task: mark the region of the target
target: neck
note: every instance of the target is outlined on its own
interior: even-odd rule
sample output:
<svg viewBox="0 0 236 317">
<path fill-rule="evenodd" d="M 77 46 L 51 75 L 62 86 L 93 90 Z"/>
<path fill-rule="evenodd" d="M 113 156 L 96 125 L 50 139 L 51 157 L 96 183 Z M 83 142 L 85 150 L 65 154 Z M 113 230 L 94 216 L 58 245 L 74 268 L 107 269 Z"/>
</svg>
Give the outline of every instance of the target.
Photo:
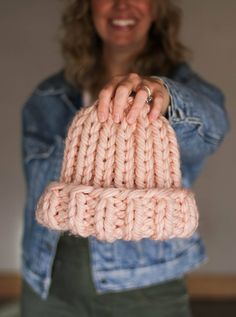
<svg viewBox="0 0 236 317">
<path fill-rule="evenodd" d="M 103 57 L 105 65 L 106 73 L 107 80 L 109 80 L 114 76 L 120 75 L 124 75 L 130 72 L 131 68 L 132 62 L 137 55 L 141 50 L 143 48 L 125 49 L 113 48 L 106 46 L 105 45 L 103 52 Z"/>
</svg>

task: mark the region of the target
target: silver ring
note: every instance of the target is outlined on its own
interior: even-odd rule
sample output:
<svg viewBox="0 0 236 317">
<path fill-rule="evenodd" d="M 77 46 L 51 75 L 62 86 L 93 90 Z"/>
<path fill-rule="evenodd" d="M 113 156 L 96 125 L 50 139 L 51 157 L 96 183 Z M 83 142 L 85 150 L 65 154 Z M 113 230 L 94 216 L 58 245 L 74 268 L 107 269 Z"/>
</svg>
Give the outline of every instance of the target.
<svg viewBox="0 0 236 317">
<path fill-rule="evenodd" d="M 140 88 L 144 90 L 145 90 L 147 94 L 147 98 L 145 102 L 149 104 L 153 99 L 151 92 L 151 89 L 146 85 L 145 85 Z"/>
</svg>

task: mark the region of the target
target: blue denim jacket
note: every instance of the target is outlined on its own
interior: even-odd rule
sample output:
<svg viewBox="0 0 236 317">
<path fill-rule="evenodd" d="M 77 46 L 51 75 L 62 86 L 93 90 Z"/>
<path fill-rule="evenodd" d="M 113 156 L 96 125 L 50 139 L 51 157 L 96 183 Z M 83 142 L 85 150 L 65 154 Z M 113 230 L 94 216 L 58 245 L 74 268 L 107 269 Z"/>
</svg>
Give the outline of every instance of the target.
<svg viewBox="0 0 236 317">
<path fill-rule="evenodd" d="M 22 240 L 22 276 L 43 299 L 47 298 L 51 281 L 51 272 L 60 233 L 43 227 L 35 221 L 35 209 L 37 201 L 48 183 L 59 178 L 63 158 L 64 142 L 69 125 L 74 115 L 83 105 L 81 92 L 70 85 L 64 78 L 64 73 L 62 69 L 39 84 L 28 99 L 22 110 L 22 159 L 26 182 L 26 199 L 24 211 L 24 230 Z M 91 263 L 91 272 L 95 287 L 98 293 L 103 293 L 113 291 L 119 291 L 147 286 L 178 277 L 195 268 L 208 259 L 203 241 L 197 231 L 189 238 L 177 238 L 164 241 L 155 241 L 145 238 L 139 241 L 127 241 L 119 240 L 112 243 L 100 241 L 93 237 L 88 237 Z M 209 155 L 216 151 L 229 129 L 229 122 L 224 103 L 224 96 L 218 88 L 207 82 L 192 70 L 188 64 L 182 63 L 176 69 L 171 78 L 161 77 L 168 88 L 172 97 L 172 104 L 168 111 L 168 118 L 176 133 L 180 148 L 182 183 L 183 187 L 190 187 L 198 175 Z"/>
</svg>

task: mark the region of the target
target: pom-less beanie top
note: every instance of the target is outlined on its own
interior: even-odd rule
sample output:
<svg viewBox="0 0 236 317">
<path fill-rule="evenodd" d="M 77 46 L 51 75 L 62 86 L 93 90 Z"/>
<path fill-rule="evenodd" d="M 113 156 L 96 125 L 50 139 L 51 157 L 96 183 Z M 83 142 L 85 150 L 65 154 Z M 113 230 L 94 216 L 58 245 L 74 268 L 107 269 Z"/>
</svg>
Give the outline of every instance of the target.
<svg viewBox="0 0 236 317">
<path fill-rule="evenodd" d="M 144 238 L 149 238 L 155 240 L 162 240 L 179 237 L 189 237 L 197 228 L 199 215 L 194 195 L 190 190 L 181 187 L 180 154 L 175 133 L 168 120 L 161 114 L 155 122 L 150 122 L 148 116 L 150 106 L 146 103 L 134 124 L 127 123 L 126 118 L 130 106 L 128 103 L 122 121 L 115 124 L 110 110 L 108 119 L 102 123 L 98 120 L 96 102 L 92 106 L 83 108 L 75 115 L 69 128 L 65 143 L 63 162 L 59 181 L 54 181 L 48 184 L 38 202 L 36 210 L 36 218 L 39 223 L 49 228 L 64 231 L 68 231 L 72 234 L 87 237 L 91 235 L 101 240 L 112 242 L 117 239 L 130 240 L 138 240 Z"/>
</svg>

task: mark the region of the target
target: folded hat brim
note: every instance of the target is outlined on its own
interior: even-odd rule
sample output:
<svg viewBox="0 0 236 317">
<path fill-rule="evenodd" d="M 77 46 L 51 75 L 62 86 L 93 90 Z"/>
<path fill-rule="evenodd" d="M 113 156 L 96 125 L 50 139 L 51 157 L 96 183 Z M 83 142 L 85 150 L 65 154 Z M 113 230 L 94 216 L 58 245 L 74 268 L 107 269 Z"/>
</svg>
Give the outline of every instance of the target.
<svg viewBox="0 0 236 317">
<path fill-rule="evenodd" d="M 87 237 L 91 235 L 96 237 L 101 240 L 112 242 L 117 239 L 130 240 L 139 240 L 143 238 L 149 238 L 155 240 L 164 240 L 172 238 L 178 238 L 189 237 L 197 228 L 199 215 L 193 192 L 185 188 L 165 188 L 133 189 L 108 187 L 106 188 L 57 182 L 52 182 L 46 188 L 43 194 L 39 199 L 36 210 L 36 218 L 39 223 L 51 229 L 63 231 L 70 231 L 72 234 Z"/>
</svg>

